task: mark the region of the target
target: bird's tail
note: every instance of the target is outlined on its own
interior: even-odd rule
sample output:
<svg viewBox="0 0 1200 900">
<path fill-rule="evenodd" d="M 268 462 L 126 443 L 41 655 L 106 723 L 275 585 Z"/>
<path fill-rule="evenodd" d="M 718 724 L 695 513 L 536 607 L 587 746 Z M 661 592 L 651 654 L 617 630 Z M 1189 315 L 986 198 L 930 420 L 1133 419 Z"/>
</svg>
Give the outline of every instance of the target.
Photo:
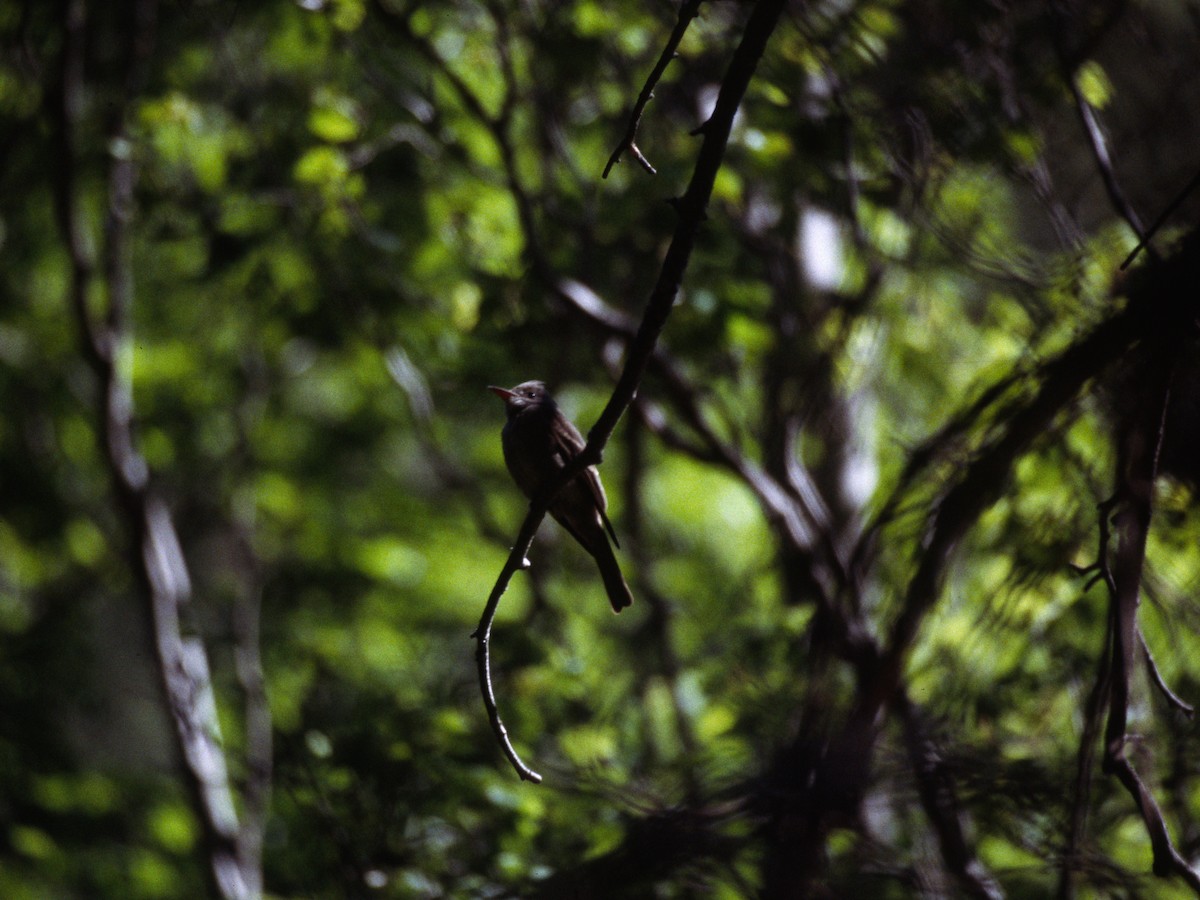
<svg viewBox="0 0 1200 900">
<path fill-rule="evenodd" d="M 597 564 L 614 613 L 618 613 L 633 603 L 633 598 L 630 590 L 624 579 L 613 550 L 604 533 L 600 532 L 595 542 L 593 555 Z"/>
</svg>

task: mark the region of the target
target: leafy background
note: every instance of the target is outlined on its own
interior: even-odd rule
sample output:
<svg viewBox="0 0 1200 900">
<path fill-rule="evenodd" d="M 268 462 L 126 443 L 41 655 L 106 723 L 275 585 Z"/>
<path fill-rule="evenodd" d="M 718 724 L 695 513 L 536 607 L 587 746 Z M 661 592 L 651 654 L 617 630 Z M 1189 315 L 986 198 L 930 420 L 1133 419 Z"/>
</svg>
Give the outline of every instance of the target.
<svg viewBox="0 0 1200 900">
<path fill-rule="evenodd" d="M 1137 239 L 1106 190 L 1081 110 L 1097 119 L 1121 196 L 1148 222 L 1193 176 L 1200 8 L 1191 2 L 1086 3 L 816 2 L 789 5 L 750 86 L 657 365 L 609 447 L 602 467 L 637 605 L 612 617 L 590 560 L 550 523 L 501 605 L 492 644 L 500 705 L 519 749 L 547 776 L 544 786 L 523 784 L 503 762 L 479 700 L 470 635 L 526 508 L 500 458 L 501 407 L 483 386 L 543 377 L 584 431 L 601 410 L 669 239 L 698 138 L 750 4 L 705 2 L 647 109 L 637 141 L 658 175 L 628 159 L 599 177 L 677 14 L 670 3 L 330 0 L 89 4 L 75 159 L 58 154 L 67 20 L 84 5 L 0 2 L 0 715 L 0 894 L 6 897 L 195 897 L 209 891 L 203 829 L 181 780 L 123 510 L 114 500 L 96 413 L 98 385 L 69 302 L 71 264 L 54 209 L 68 181 L 92 252 L 102 252 L 111 160 L 132 158 L 137 174 L 126 259 L 134 286 L 129 341 L 116 362 L 131 382 L 139 445 L 176 524 L 195 590 L 184 621 L 207 644 L 234 787 L 252 783 L 240 666 L 252 622 L 270 702 L 273 767 L 262 863 L 267 894 L 282 897 L 563 895 L 611 878 L 632 895 L 742 897 L 763 891 L 778 835 L 748 801 L 798 734 L 821 734 L 854 701 L 855 679 L 816 612 L 820 553 L 787 540 L 752 476 L 802 466 L 827 512 L 827 539 L 847 553 L 876 521 L 858 597 L 877 637 L 899 615 L 927 515 L 959 470 L 1036 388 L 1038 367 L 1121 304 L 1118 267 Z M 922 711 L 992 887 L 1014 897 L 1046 897 L 1059 885 L 1085 708 L 1105 639 L 1105 591 L 1070 569 L 1096 560 L 1098 503 L 1113 491 L 1119 381 L 1093 381 L 1015 465 L 999 497 L 967 532 L 905 667 L 907 694 Z M 807 891 L 878 896 L 954 895 L 898 724 L 888 722 L 856 817 L 823 825 Z M 1141 621 L 1164 678 L 1184 698 L 1200 697 L 1196 469 L 1181 465 L 1158 482 Z M 1076 885 L 1082 896 L 1189 896 L 1182 881 L 1152 879 L 1147 831 L 1121 786 L 1097 773 Z M 1185 857 L 1200 849 L 1197 731 L 1139 676 L 1131 714 L 1137 755 Z M 141 77 L 130 80 L 131 34 L 151 6 L 157 23 Z M 563 292 L 565 278 L 594 290 L 612 327 Z M 1190 199 L 1154 242 L 1164 252 L 1197 213 Z M 99 276 L 86 297 L 98 317 L 113 299 Z M 683 847 L 660 837 L 686 818 Z"/>
</svg>

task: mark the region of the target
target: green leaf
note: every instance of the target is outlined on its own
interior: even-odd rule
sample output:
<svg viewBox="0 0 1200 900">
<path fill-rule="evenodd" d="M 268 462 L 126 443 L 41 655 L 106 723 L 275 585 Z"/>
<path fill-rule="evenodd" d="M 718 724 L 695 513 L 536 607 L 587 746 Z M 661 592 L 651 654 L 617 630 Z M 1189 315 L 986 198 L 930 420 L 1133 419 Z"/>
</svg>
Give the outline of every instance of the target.
<svg viewBox="0 0 1200 900">
<path fill-rule="evenodd" d="M 1076 85 L 1088 104 L 1097 109 L 1103 109 L 1107 107 L 1113 96 L 1113 86 L 1101 64 L 1093 60 L 1088 60 L 1082 64 L 1076 72 L 1075 77 Z"/>
</svg>

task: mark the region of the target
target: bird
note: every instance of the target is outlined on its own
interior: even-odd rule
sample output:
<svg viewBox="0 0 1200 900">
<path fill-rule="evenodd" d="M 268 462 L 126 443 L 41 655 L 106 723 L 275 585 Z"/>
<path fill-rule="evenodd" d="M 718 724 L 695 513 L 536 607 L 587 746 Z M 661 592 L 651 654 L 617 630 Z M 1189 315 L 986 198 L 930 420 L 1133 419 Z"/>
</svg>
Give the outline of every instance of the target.
<svg viewBox="0 0 1200 900">
<path fill-rule="evenodd" d="M 511 475 L 523 493 L 532 500 L 538 491 L 584 449 L 585 441 L 578 429 L 563 415 L 542 381 L 523 382 L 512 388 L 489 386 L 489 390 L 505 401 L 507 419 L 501 434 L 504 458 Z M 589 466 L 564 486 L 551 503 L 548 511 L 596 561 L 614 614 L 633 603 L 632 594 L 623 576 L 613 549 L 619 543 L 607 514 L 607 500 L 596 466 Z"/>
</svg>

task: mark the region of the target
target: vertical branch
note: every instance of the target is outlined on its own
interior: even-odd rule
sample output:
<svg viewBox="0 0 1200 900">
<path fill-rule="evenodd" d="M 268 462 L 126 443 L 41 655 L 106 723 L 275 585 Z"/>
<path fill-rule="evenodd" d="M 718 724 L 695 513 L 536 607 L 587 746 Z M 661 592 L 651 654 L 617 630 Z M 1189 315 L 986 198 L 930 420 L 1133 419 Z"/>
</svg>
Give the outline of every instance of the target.
<svg viewBox="0 0 1200 900">
<path fill-rule="evenodd" d="M 191 582 L 176 531 L 166 504 L 150 488 L 148 465 L 136 446 L 131 386 L 122 356 L 130 341 L 128 314 L 134 292 L 127 240 L 136 174 L 125 130 L 125 113 L 151 45 L 157 8 L 153 0 L 143 0 L 136 7 L 125 96 L 118 109 L 109 142 L 112 154 L 108 174 L 108 206 L 103 228 L 102 272 L 98 268 L 79 214 L 77 140 L 85 102 L 84 46 L 87 29 L 86 0 L 67 0 L 60 74 L 61 80 L 56 133 L 59 167 L 54 187 L 57 218 L 71 262 L 70 301 L 80 333 L 82 349 L 99 384 L 98 424 L 117 499 L 133 540 L 132 567 L 146 595 L 157 662 L 182 767 L 205 838 L 209 874 L 216 893 L 225 899 L 256 897 L 262 878 L 248 875 L 237 855 L 238 818 L 228 778 L 208 660 L 201 640 L 183 636 L 179 611 L 191 597 Z M 88 293 L 97 275 L 101 275 L 109 306 L 104 321 L 99 323 L 89 307 Z"/>
<path fill-rule="evenodd" d="M 1106 732 L 1106 769 L 1117 759 L 1123 758 L 1131 680 L 1138 640 L 1137 610 L 1140 603 L 1140 587 L 1145 555 L 1145 546 L 1152 514 L 1153 491 L 1169 395 L 1169 380 L 1157 376 L 1148 360 L 1150 350 L 1148 346 L 1142 356 L 1148 361 L 1133 370 L 1148 382 L 1144 387 L 1146 394 L 1159 400 L 1147 410 L 1138 410 L 1122 438 L 1114 523 L 1117 531 L 1117 544 L 1112 573 L 1111 598 L 1113 622 L 1112 661 L 1113 681 Z"/>
<path fill-rule="evenodd" d="M 1114 588 L 1111 593 L 1113 632 L 1111 655 L 1112 681 L 1105 737 L 1104 771 L 1116 776 L 1131 795 L 1145 823 L 1153 851 L 1153 872 L 1160 876 L 1178 875 L 1194 890 L 1200 892 L 1200 872 L 1193 868 L 1174 846 L 1163 815 L 1150 790 L 1126 754 L 1128 710 L 1136 654 L 1141 642 L 1137 619 L 1146 543 L 1152 516 L 1153 491 L 1170 392 L 1171 352 L 1165 347 L 1149 344 L 1144 351 L 1148 363 L 1139 370 L 1145 374 L 1144 395 L 1155 400 L 1142 408 L 1122 440 L 1123 458 L 1118 477 L 1116 525 L 1118 540 L 1113 569 Z"/>
</svg>

